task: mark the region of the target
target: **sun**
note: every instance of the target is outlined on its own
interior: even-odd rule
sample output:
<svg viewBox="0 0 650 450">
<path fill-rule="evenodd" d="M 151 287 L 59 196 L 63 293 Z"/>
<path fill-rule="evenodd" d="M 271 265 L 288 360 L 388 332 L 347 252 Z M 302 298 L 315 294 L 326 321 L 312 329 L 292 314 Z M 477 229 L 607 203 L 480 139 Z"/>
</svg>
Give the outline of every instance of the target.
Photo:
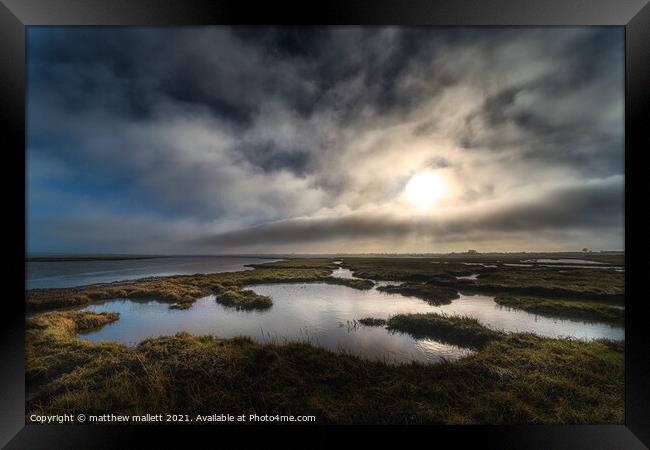
<svg viewBox="0 0 650 450">
<path fill-rule="evenodd" d="M 427 208 L 433 206 L 444 193 L 445 189 L 445 185 L 439 174 L 429 171 L 417 174 L 412 176 L 406 185 L 404 192 L 405 199 L 414 206 L 421 208 Z"/>
</svg>

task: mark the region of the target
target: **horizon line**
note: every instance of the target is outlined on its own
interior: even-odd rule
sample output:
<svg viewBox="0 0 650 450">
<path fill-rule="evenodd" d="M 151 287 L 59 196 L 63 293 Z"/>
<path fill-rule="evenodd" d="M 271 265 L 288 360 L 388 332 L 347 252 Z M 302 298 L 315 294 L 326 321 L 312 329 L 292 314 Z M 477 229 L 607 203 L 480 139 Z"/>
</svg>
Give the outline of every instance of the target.
<svg viewBox="0 0 650 450">
<path fill-rule="evenodd" d="M 245 257 L 287 255 L 304 256 L 327 255 L 433 255 L 484 254 L 524 254 L 537 253 L 541 254 L 562 253 L 625 253 L 624 249 L 620 250 L 557 250 L 553 251 L 533 250 L 509 251 L 477 251 L 473 250 L 442 252 L 263 252 L 241 253 L 169 253 L 165 254 L 147 253 L 120 253 L 94 252 L 41 252 L 25 253 L 26 258 L 53 256 L 76 256 L 80 257 L 101 256 L 144 257 L 180 257 L 184 256 L 241 257 Z"/>
</svg>

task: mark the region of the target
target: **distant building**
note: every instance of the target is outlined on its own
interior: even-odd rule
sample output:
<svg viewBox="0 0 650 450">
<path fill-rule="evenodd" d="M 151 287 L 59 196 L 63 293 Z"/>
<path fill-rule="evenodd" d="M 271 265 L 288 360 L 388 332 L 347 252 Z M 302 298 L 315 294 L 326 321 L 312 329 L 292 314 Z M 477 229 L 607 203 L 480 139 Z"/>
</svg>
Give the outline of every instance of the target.
<svg viewBox="0 0 650 450">
<path fill-rule="evenodd" d="M 475 254 L 479 252 L 477 250 L 473 250 L 471 249 L 466 252 L 469 254 Z"/>
</svg>

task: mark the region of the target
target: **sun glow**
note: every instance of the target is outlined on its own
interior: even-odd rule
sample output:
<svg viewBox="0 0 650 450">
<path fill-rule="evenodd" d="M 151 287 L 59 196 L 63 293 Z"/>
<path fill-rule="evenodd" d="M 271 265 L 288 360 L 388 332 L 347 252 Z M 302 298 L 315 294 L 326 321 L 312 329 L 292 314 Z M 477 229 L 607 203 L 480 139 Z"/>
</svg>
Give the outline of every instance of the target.
<svg viewBox="0 0 650 450">
<path fill-rule="evenodd" d="M 421 208 L 427 208 L 433 206 L 445 192 L 445 184 L 439 175 L 434 172 L 422 172 L 411 177 L 406 186 L 404 192 L 405 199 L 414 206 Z"/>
</svg>

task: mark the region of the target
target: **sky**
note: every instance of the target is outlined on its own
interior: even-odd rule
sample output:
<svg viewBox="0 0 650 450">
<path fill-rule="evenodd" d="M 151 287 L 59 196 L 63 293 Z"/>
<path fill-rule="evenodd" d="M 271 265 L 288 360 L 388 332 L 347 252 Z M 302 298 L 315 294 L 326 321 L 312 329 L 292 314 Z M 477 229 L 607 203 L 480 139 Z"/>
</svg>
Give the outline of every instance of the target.
<svg viewBox="0 0 650 450">
<path fill-rule="evenodd" d="M 174 28 L 29 27 L 27 34 L 27 248 L 30 253 L 91 253 L 186 254 L 379 252 L 526 251 L 622 250 L 624 246 L 624 32 L 622 27 L 470 28 L 442 27 L 210 27 Z"/>
</svg>

